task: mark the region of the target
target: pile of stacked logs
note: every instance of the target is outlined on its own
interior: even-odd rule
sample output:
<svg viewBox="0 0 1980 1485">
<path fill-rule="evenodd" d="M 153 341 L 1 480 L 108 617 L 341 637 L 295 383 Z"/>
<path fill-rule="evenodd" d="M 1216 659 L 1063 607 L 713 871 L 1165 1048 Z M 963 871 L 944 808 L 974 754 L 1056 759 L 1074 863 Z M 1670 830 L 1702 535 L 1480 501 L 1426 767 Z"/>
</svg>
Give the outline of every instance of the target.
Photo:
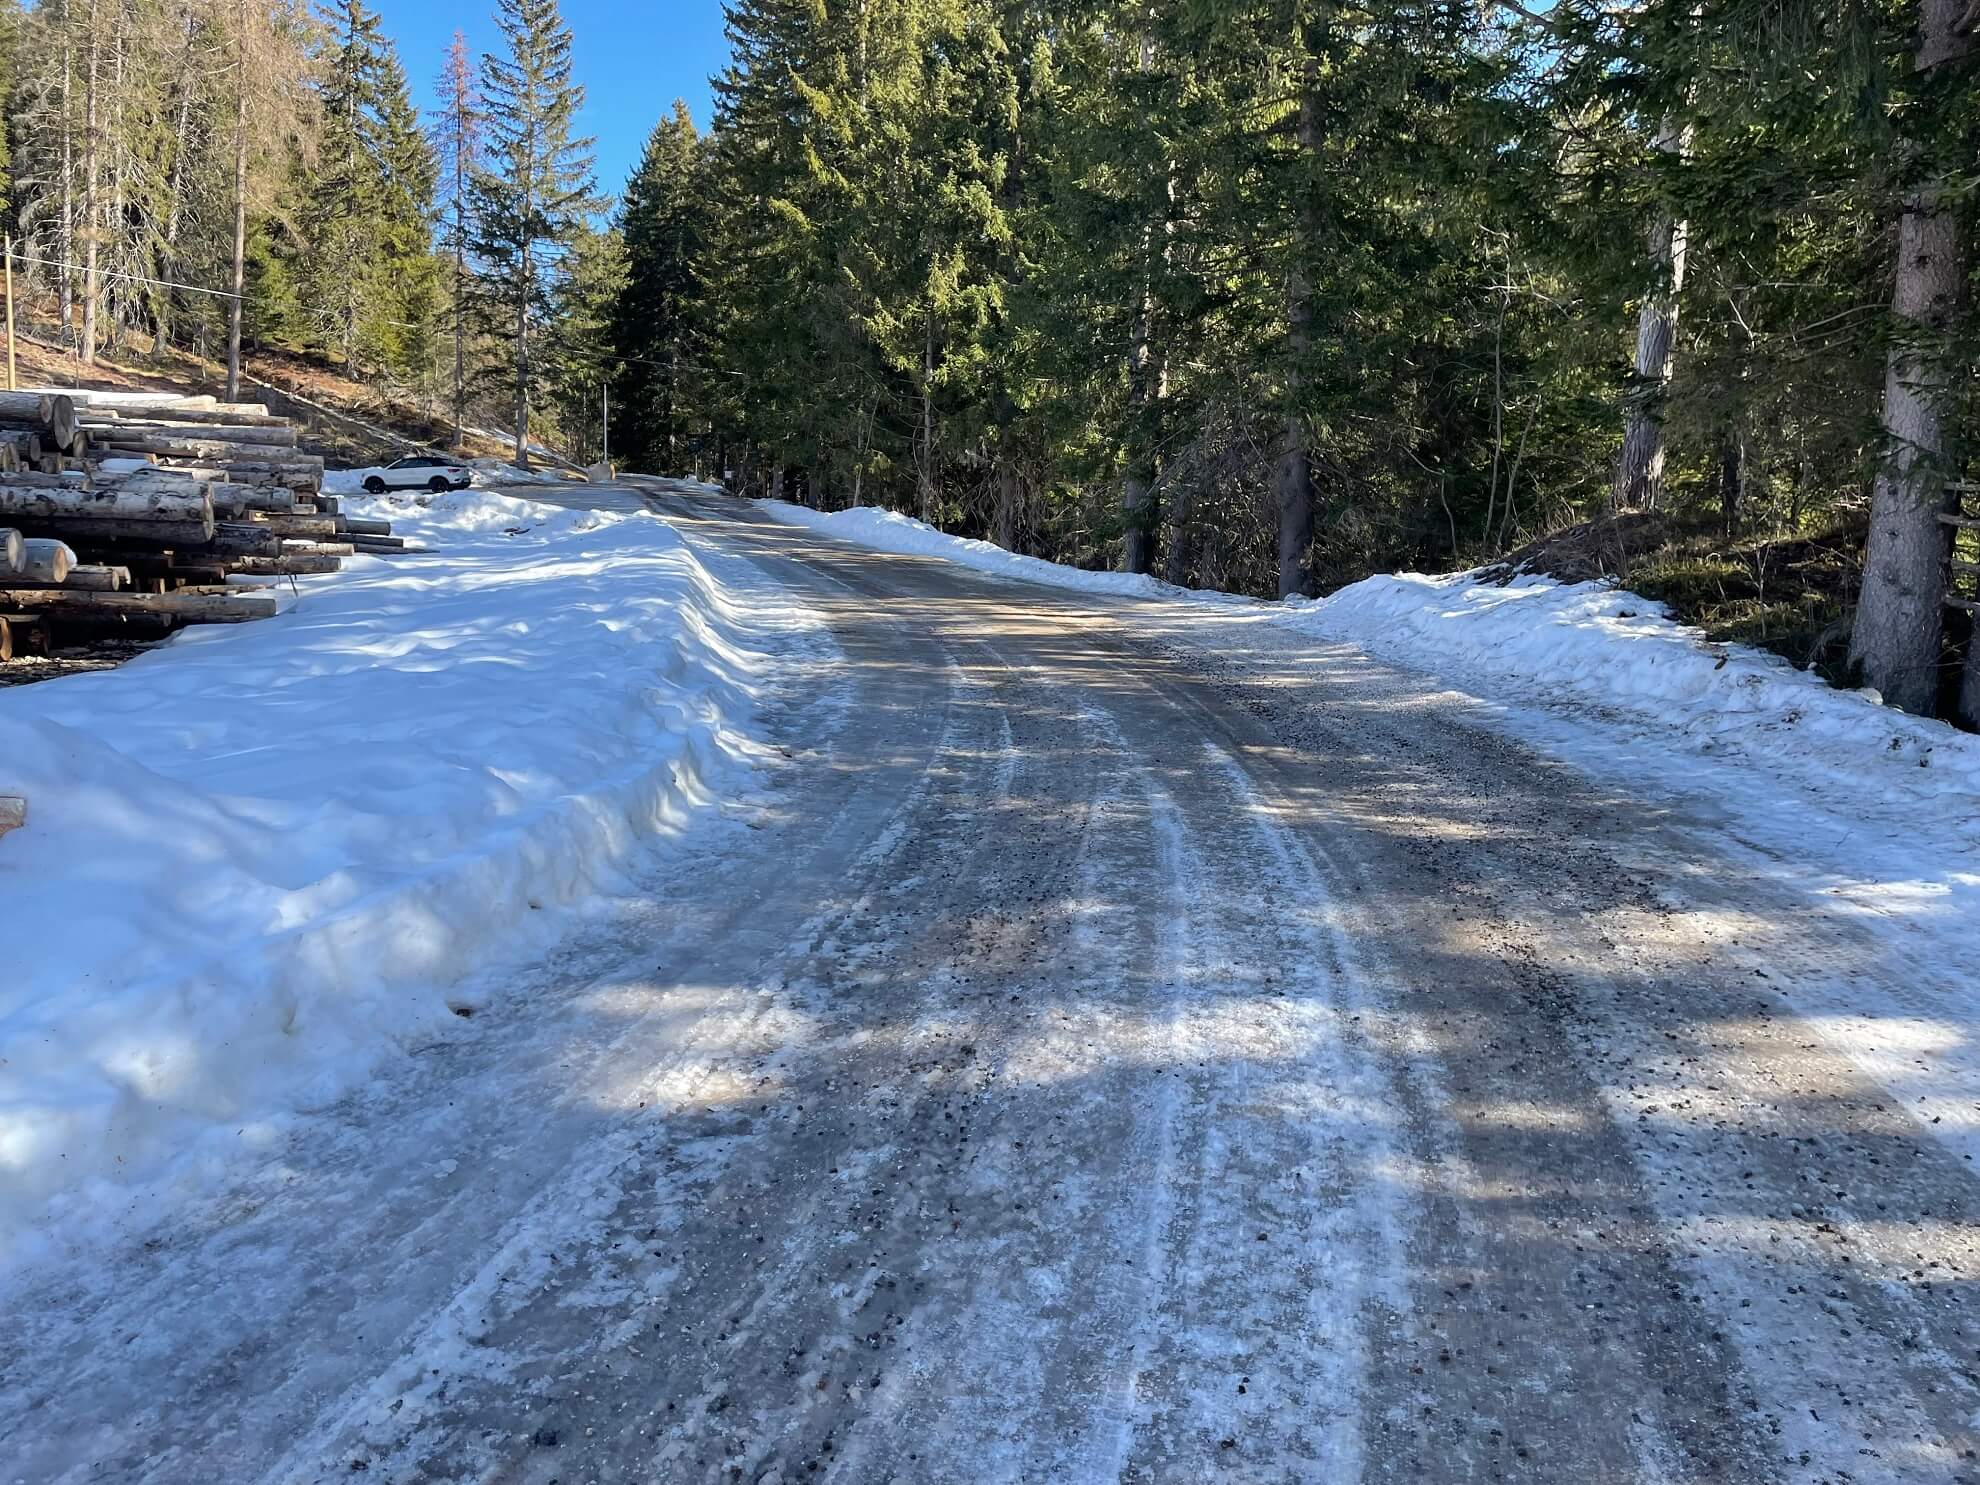
<svg viewBox="0 0 1980 1485">
<path fill-rule="evenodd" d="M 163 394 L 138 398 L 77 392 L 0 392 L 0 656 L 100 637 L 146 639 L 163 636 L 183 624 L 244 621 L 271 615 L 275 597 L 256 591 L 286 577 L 335 571 L 355 551 L 388 553 L 404 549 L 386 522 L 345 517 L 334 497 L 322 495 L 323 460 L 297 451 L 295 428 L 261 406 Z"/>
</svg>

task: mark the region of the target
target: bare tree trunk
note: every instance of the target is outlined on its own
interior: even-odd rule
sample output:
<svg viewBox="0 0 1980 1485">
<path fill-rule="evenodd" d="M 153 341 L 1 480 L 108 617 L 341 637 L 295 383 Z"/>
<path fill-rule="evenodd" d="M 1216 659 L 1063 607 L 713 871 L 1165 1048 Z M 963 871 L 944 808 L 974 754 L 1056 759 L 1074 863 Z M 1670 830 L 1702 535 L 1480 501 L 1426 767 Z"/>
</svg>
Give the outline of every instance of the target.
<svg viewBox="0 0 1980 1485">
<path fill-rule="evenodd" d="M 1963 673 L 1959 709 L 1960 719 L 1970 727 L 1980 729 L 1980 612 L 1972 616 L 1973 628 L 1968 643 Z"/>
<path fill-rule="evenodd" d="M 1736 426 L 1726 431 L 1721 450 L 1720 491 L 1723 526 L 1728 536 L 1739 532 L 1745 517 L 1749 457 L 1744 426 Z"/>
<path fill-rule="evenodd" d="M 92 0 L 88 21 L 89 34 L 86 68 L 83 201 L 84 235 L 84 291 L 83 295 L 81 361 L 86 367 L 95 364 L 99 289 L 99 88 L 100 33 L 98 27 L 98 5 Z"/>
<path fill-rule="evenodd" d="M 533 279 L 532 241 L 527 233 L 534 214 L 534 190 L 537 162 L 535 129 L 532 123 L 526 141 L 522 222 L 524 226 L 518 287 L 516 338 L 515 464 L 522 469 L 529 469 L 527 442 L 528 400 L 528 308 Z"/>
<path fill-rule="evenodd" d="M 935 368 L 935 329 L 933 315 L 931 311 L 926 318 L 924 359 L 922 383 L 922 414 L 919 438 L 918 479 L 918 497 L 921 519 L 931 525 L 936 524 L 936 483 L 934 469 L 934 424 L 933 379 Z"/>
<path fill-rule="evenodd" d="M 124 6 L 120 1 L 113 7 L 111 89 L 112 125 L 105 133 L 111 145 L 109 223 L 115 236 L 109 238 L 112 249 L 121 244 L 124 229 L 128 179 L 125 119 L 125 88 L 126 32 Z M 113 256 L 111 283 L 105 288 L 109 305 L 108 342 L 114 350 L 121 342 L 123 325 L 129 314 L 129 295 L 120 292 L 120 281 L 115 277 Z"/>
<path fill-rule="evenodd" d="M 1016 551 L 1022 496 L 1021 477 L 1014 461 L 1007 455 L 1000 455 L 996 470 L 996 498 L 992 534 L 994 542 L 1007 551 Z"/>
<path fill-rule="evenodd" d="M 233 201 L 233 236 L 230 269 L 230 299 L 228 317 L 226 398 L 230 403 L 239 399 L 241 372 L 241 349 L 244 312 L 248 126 L 248 29 L 251 22 L 250 0 L 241 0 L 237 8 L 236 77 Z"/>
<path fill-rule="evenodd" d="M 1277 517 L 1278 592 L 1281 598 L 1302 592 L 1307 582 L 1306 561 L 1314 531 L 1314 488 L 1311 456 L 1307 444 L 1308 426 L 1301 407 L 1307 360 L 1311 351 L 1313 328 L 1311 290 L 1303 257 L 1317 235 L 1317 206 L 1312 189 L 1302 192 L 1301 231 L 1287 285 L 1288 359 L 1286 378 L 1287 409 L 1285 431 L 1287 446 L 1273 478 Z M 1319 152 L 1313 93 L 1316 64 L 1309 58 L 1304 63 L 1296 134 L 1302 153 L 1310 157 Z"/>
<path fill-rule="evenodd" d="M 1164 577 L 1171 585 L 1182 586 L 1186 582 L 1191 521 L 1196 498 L 1194 479 L 1181 483 L 1172 502 Z"/>
<path fill-rule="evenodd" d="M 73 80 L 73 28 L 70 0 L 63 0 L 61 12 L 62 56 L 62 114 L 61 215 L 58 232 L 58 245 L 61 321 L 66 346 L 76 321 L 75 252 L 76 239 Z"/>
<path fill-rule="evenodd" d="M 1123 569 L 1128 573 L 1145 574 L 1152 569 L 1158 514 L 1155 507 L 1156 460 L 1150 449 L 1151 408 L 1166 393 L 1166 367 L 1152 347 L 1154 307 L 1153 279 L 1155 227 L 1145 219 L 1142 226 L 1140 282 L 1134 317 L 1129 360 L 1128 429 L 1128 466 L 1124 474 L 1122 504 L 1124 527 Z M 1145 33 L 1140 44 L 1139 69 L 1144 75 L 1153 71 L 1154 43 Z"/>
<path fill-rule="evenodd" d="M 1878 689 L 1890 703 L 1915 713 L 1930 714 L 1937 698 L 1949 530 L 1938 518 L 1947 507 L 1946 433 L 1942 420 L 1951 375 L 1938 344 L 1954 311 L 1966 272 L 1967 250 L 1955 201 L 1947 200 L 1944 182 L 1933 181 L 1910 196 L 1901 217 L 1893 305 L 1901 336 L 1889 350 L 1882 419 L 1887 454 L 1875 482 L 1862 588 L 1849 655 L 1865 683 Z M 1922 0 L 1916 69 L 1921 73 L 1965 59 L 1975 48 L 1974 34 L 1959 28 L 1968 0 Z"/>
<path fill-rule="evenodd" d="M 529 468 L 527 446 L 528 399 L 527 375 L 528 363 L 528 283 L 531 268 L 530 245 L 525 241 L 522 254 L 522 271 L 518 286 L 516 325 L 516 362 L 514 464 L 523 469 Z"/>
<path fill-rule="evenodd" d="M 1625 436 L 1612 487 L 1612 506 L 1617 509 L 1654 509 L 1662 499 L 1665 463 L 1662 397 L 1672 374 L 1679 299 L 1687 270 L 1688 224 L 1663 211 L 1649 230 L 1649 253 L 1653 279 L 1641 302 L 1634 368 L 1636 381 L 1629 397 Z M 1665 117 L 1654 144 L 1658 150 L 1681 155 L 1688 141 L 1688 128 L 1674 115 Z"/>
</svg>

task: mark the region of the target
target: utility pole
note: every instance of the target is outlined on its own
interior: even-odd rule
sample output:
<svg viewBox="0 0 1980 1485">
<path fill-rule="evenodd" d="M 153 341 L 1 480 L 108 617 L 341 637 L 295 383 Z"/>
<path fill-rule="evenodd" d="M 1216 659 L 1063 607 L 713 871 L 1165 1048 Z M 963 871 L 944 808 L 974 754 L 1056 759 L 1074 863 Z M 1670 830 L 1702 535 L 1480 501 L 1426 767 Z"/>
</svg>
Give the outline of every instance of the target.
<svg viewBox="0 0 1980 1485">
<path fill-rule="evenodd" d="M 601 462 L 610 467 L 610 426 L 609 379 L 601 380 L 602 420 L 602 455 Z"/>
</svg>

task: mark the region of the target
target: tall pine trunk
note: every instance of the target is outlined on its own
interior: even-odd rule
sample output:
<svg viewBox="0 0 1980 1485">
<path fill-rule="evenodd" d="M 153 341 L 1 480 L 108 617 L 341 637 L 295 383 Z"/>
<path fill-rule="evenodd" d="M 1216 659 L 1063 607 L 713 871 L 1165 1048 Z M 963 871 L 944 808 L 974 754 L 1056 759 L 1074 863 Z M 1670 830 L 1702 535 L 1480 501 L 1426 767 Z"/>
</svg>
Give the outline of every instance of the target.
<svg viewBox="0 0 1980 1485">
<path fill-rule="evenodd" d="M 995 502 L 993 516 L 992 540 L 1006 551 L 1017 551 L 1019 521 L 1022 504 L 1022 475 L 1007 452 L 1000 454 L 995 471 Z"/>
<path fill-rule="evenodd" d="M 534 273 L 532 251 L 536 200 L 534 195 L 538 168 L 535 127 L 533 120 L 526 137 L 520 270 L 517 286 L 516 326 L 515 463 L 519 468 L 528 469 L 527 423 L 529 410 L 528 379 L 529 372 L 528 311 Z"/>
<path fill-rule="evenodd" d="M 924 356 L 922 372 L 922 404 L 917 477 L 920 518 L 931 526 L 936 524 L 936 482 L 934 468 L 935 421 L 933 384 L 936 350 L 934 317 L 931 309 L 926 316 Z"/>
<path fill-rule="evenodd" d="M 454 419 L 453 448 L 460 451 L 464 446 L 465 383 L 464 373 L 465 303 L 467 276 L 465 257 L 465 217 L 463 172 L 456 166 L 456 221 L 453 335 L 453 405 Z"/>
<path fill-rule="evenodd" d="M 247 186 L 248 112 L 247 50 L 251 0 L 241 0 L 237 8 L 236 85 L 234 128 L 233 235 L 231 254 L 226 373 L 226 401 L 239 400 L 244 309 Z"/>
<path fill-rule="evenodd" d="M 1318 208 L 1314 196 L 1319 174 L 1316 168 L 1313 181 L 1301 192 L 1300 229 L 1287 282 L 1287 343 L 1285 449 L 1273 478 L 1277 519 L 1278 591 L 1281 598 L 1304 591 L 1307 579 L 1306 561 L 1314 530 L 1314 482 L 1307 423 L 1302 404 L 1313 333 L 1313 305 L 1306 259 L 1318 234 Z M 1311 58 L 1303 57 L 1296 139 L 1302 156 L 1312 161 L 1319 149 L 1314 97 L 1317 66 Z"/>
<path fill-rule="evenodd" d="M 1152 571 L 1158 514 L 1156 507 L 1156 460 L 1151 450 L 1151 424 L 1154 405 L 1166 395 L 1166 364 L 1153 347 L 1155 225 L 1144 219 L 1140 252 L 1139 278 L 1129 359 L 1128 428 L 1128 463 L 1123 482 L 1122 507 L 1125 530 L 1123 566 L 1128 573 L 1145 574 Z M 1153 72 L 1154 48 L 1152 39 L 1145 35 L 1140 44 L 1139 71 L 1144 75 Z M 1172 176 L 1168 187 L 1172 198 L 1174 187 Z"/>
<path fill-rule="evenodd" d="M 83 208 L 84 257 L 81 360 L 86 367 L 94 364 L 96 353 L 99 287 L 100 150 L 99 137 L 99 81 L 100 33 L 98 27 L 98 4 L 92 3 L 89 10 L 85 92 Z"/>
<path fill-rule="evenodd" d="M 1980 612 L 1973 616 L 1973 628 L 1968 643 L 1963 673 L 1959 707 L 1959 718 L 1968 726 L 1980 731 Z"/>
<path fill-rule="evenodd" d="M 1890 703 L 1921 715 L 1933 711 L 1937 696 L 1949 530 L 1938 518 L 1948 509 L 1944 405 L 1952 376 L 1939 346 L 1963 285 L 1969 254 L 1955 201 L 1947 199 L 1944 181 L 1934 179 L 1908 197 L 1900 222 L 1893 306 L 1899 334 L 1888 355 L 1882 419 L 1886 455 L 1875 482 L 1862 590 L 1849 655 L 1865 683 L 1878 689 Z M 1921 74 L 1968 58 L 1975 48 L 1974 34 L 1959 29 L 1968 0 L 1922 0 L 1916 68 Z"/>
<path fill-rule="evenodd" d="M 1642 298 L 1634 362 L 1634 384 L 1628 402 L 1624 441 L 1612 487 L 1612 505 L 1618 509 L 1654 509 L 1662 499 L 1665 465 L 1663 398 L 1673 371 L 1679 300 L 1685 277 L 1688 252 L 1688 224 L 1666 209 L 1653 221 L 1648 242 L 1652 281 Z M 1674 114 L 1665 118 L 1654 143 L 1659 152 L 1682 154 L 1688 131 Z"/>
<path fill-rule="evenodd" d="M 69 0 L 63 0 L 60 23 L 62 43 L 61 77 L 61 197 L 58 239 L 60 314 L 65 347 L 75 326 L 77 309 L 75 279 L 76 242 L 75 173 L 75 122 L 73 92 L 74 63 L 73 52 L 73 17 Z"/>
<path fill-rule="evenodd" d="M 533 266 L 529 240 L 525 239 L 522 250 L 516 309 L 516 363 L 514 464 L 523 469 L 529 468 L 527 444 L 528 400 L 528 286 Z"/>
</svg>

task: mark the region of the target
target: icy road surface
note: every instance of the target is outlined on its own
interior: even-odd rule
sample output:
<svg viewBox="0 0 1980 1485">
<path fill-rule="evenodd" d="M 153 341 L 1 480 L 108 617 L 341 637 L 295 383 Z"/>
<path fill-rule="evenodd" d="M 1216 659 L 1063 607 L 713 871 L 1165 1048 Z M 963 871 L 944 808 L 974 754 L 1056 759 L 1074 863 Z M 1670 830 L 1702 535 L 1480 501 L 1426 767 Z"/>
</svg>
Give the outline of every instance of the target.
<svg viewBox="0 0 1980 1485">
<path fill-rule="evenodd" d="M 835 544 L 711 496 L 651 496 L 712 564 L 753 564 L 827 616 L 844 661 L 802 678 L 769 717 L 788 760 L 699 852 L 669 861 L 636 934 L 573 949 L 372 1089 L 306 1121 L 280 1157 L 128 1249 L 9 1294 L 0 1339 L 0 1480 L 57 1481 L 945 1482 L 1980 1481 L 1973 967 L 1908 961 L 1855 916 L 1760 871 L 1713 817 L 1552 764 L 1405 675 L 1283 631 L 1206 649 L 1184 607 L 1052 592 Z"/>
</svg>

